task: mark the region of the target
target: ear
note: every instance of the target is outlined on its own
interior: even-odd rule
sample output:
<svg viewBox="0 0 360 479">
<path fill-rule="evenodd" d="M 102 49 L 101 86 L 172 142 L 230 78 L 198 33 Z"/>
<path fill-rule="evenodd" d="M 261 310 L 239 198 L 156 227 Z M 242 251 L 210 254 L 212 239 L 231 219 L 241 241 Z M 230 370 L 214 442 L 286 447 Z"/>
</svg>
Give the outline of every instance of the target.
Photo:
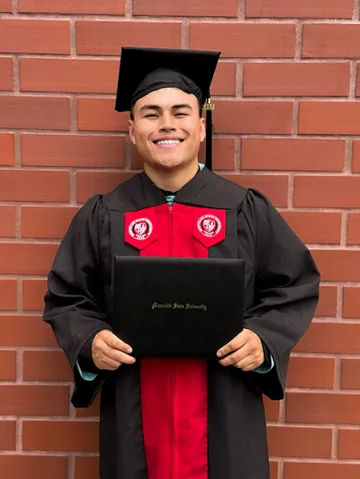
<svg viewBox="0 0 360 479">
<path fill-rule="evenodd" d="M 206 136 L 206 121 L 204 117 L 200 118 L 200 141 L 201 143 L 205 140 Z"/>
<path fill-rule="evenodd" d="M 129 122 L 129 137 L 134 146 L 135 144 L 136 146 L 136 142 L 134 130 L 134 121 L 130 119 Z"/>
</svg>

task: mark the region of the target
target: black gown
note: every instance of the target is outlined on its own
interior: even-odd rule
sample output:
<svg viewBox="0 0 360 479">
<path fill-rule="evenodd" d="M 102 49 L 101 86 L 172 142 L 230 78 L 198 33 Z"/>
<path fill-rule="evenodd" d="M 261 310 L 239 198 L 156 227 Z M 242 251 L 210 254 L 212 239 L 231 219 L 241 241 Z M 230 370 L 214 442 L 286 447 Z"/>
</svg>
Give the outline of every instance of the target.
<svg viewBox="0 0 360 479">
<path fill-rule="evenodd" d="M 276 364 L 269 373 L 245 372 L 233 367 L 222 367 L 216 360 L 206 363 L 206 429 L 207 453 L 206 478 L 211 479 L 270 479 L 263 394 L 274 400 L 281 400 L 284 395 L 290 352 L 306 331 L 313 317 L 318 301 L 320 275 L 310 253 L 263 194 L 253 189 L 246 189 L 204 168 L 177 193 L 174 204 L 174 233 L 172 249 L 168 250 L 163 235 L 170 234 L 156 225 L 158 213 L 168 207 L 164 195 L 143 172 L 122 183 L 110 194 L 93 196 L 78 212 L 60 246 L 48 279 L 48 291 L 45 297 L 44 320 L 51 325 L 60 347 L 64 350 L 73 370 L 75 386 L 72 401 L 75 407 L 88 407 L 101 389 L 100 424 L 100 479 L 151 479 L 158 476 L 149 473 L 143 427 L 140 361 L 130 366 L 122 366 L 115 372 L 100 372 L 92 382 L 82 379 L 76 364 L 84 347 L 99 330 L 111 328 L 111 259 L 114 254 L 129 255 L 144 254 L 143 248 L 163 248 L 163 255 L 196 255 L 199 248 L 205 248 L 208 257 L 225 258 L 242 258 L 246 259 L 245 327 L 254 331 L 267 347 Z M 177 250 L 177 236 L 187 235 L 186 228 L 190 229 L 187 248 Z M 216 221 L 204 226 L 207 231 L 201 229 L 200 219 L 214 217 Z M 148 218 L 136 229 L 136 222 L 144 219 L 144 214 Z M 149 233 L 155 234 L 155 243 L 149 242 Z M 163 472 L 163 479 L 173 479 L 170 474 Z"/>
</svg>

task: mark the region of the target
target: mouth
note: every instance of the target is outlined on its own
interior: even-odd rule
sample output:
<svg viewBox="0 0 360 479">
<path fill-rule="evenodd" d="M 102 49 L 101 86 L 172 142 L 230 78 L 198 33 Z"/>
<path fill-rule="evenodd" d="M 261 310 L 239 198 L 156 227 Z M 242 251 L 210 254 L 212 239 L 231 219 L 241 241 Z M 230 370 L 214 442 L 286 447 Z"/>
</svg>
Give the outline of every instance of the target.
<svg viewBox="0 0 360 479">
<path fill-rule="evenodd" d="M 183 143 L 184 140 L 180 138 L 161 138 L 163 139 L 158 139 L 153 141 L 153 142 L 157 147 L 162 148 L 167 148 L 165 149 L 172 148 L 176 148 Z"/>
</svg>

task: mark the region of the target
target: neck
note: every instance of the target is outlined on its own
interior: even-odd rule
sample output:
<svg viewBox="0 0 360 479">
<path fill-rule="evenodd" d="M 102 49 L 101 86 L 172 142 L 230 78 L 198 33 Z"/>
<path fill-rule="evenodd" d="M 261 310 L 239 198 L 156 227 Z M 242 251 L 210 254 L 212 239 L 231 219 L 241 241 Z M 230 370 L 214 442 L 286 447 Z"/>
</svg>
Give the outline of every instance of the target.
<svg viewBox="0 0 360 479">
<path fill-rule="evenodd" d="M 199 166 L 197 161 L 181 169 L 177 168 L 166 170 L 167 169 L 156 170 L 152 168 L 148 165 L 144 165 L 144 170 L 147 175 L 153 182 L 157 187 L 163 190 L 168 191 L 174 192 L 178 191 L 195 176 L 198 170 Z"/>
</svg>

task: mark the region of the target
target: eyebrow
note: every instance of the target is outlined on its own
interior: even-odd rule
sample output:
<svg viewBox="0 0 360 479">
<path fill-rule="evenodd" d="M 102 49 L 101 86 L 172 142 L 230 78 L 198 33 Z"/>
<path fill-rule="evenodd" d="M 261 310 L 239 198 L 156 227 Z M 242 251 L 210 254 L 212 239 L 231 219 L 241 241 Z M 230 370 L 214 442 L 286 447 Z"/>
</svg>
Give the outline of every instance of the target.
<svg viewBox="0 0 360 479">
<path fill-rule="evenodd" d="M 144 106 L 140 108 L 140 112 L 151 109 L 152 110 L 160 111 L 162 108 L 158 105 L 152 104 L 148 104 L 150 105 L 144 105 Z M 186 108 L 192 110 L 192 107 L 188 104 L 177 104 L 172 107 L 173 110 L 182 109 Z"/>
</svg>

